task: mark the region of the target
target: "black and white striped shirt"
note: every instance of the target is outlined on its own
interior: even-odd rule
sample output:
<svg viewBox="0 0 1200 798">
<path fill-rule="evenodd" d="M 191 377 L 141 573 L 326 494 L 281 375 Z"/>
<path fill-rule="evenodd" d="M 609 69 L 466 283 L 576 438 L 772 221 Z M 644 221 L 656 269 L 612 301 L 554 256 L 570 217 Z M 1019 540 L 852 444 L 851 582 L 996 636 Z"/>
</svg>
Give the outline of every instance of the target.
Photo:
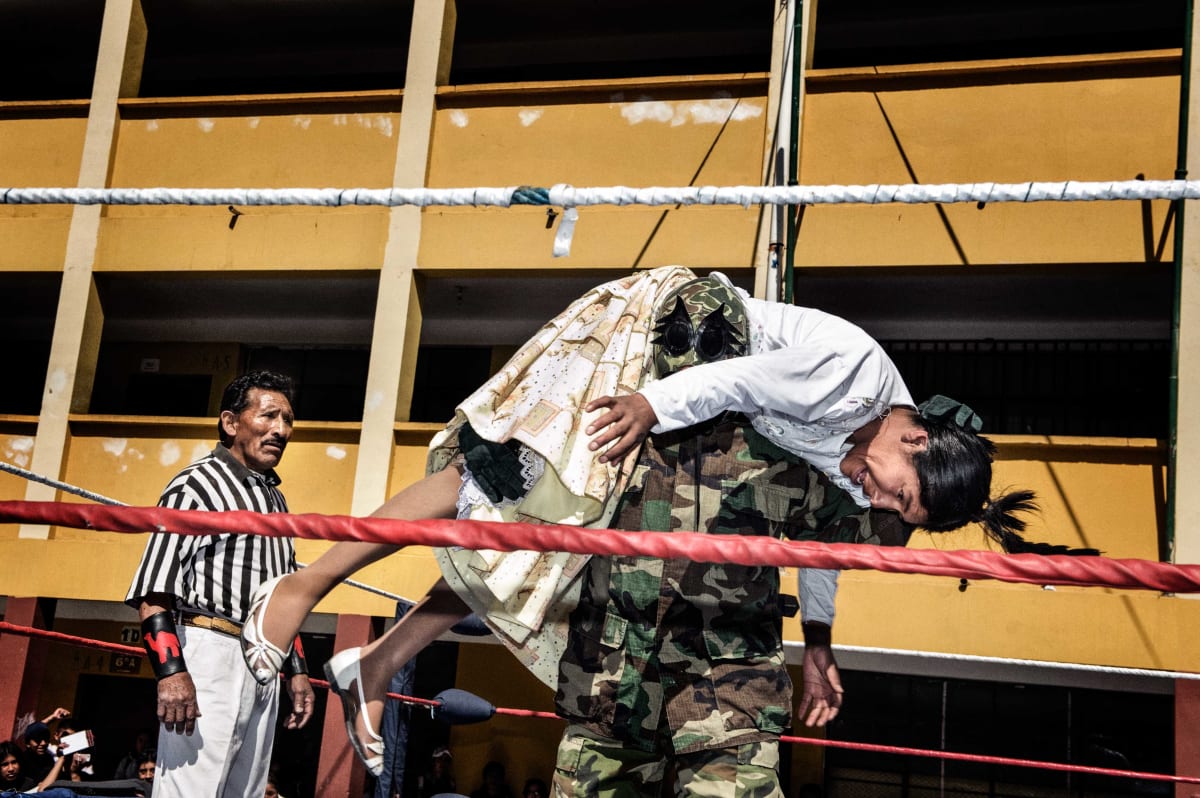
<svg viewBox="0 0 1200 798">
<path fill-rule="evenodd" d="M 155 592 L 175 596 L 177 610 L 218 616 L 239 624 L 247 617 L 253 593 L 260 583 L 295 570 L 294 544 L 290 538 L 227 534 L 197 536 L 155 533 L 150 537 L 125 602 L 137 609 L 142 598 Z M 261 475 L 239 462 L 224 445 L 218 444 L 211 454 L 184 469 L 166 486 L 158 506 L 179 509 L 224 510 L 250 510 L 260 512 L 287 512 L 286 500 L 276 487 L 280 480 L 273 470 Z"/>
</svg>

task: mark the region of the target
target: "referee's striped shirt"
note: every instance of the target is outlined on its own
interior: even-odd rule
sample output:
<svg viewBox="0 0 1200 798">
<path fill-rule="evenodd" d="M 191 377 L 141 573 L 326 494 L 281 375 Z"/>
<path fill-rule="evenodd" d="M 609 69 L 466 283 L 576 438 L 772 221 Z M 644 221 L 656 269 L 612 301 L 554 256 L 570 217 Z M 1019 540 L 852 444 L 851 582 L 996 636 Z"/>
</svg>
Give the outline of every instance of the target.
<svg viewBox="0 0 1200 798">
<path fill-rule="evenodd" d="M 136 609 L 143 597 L 156 592 L 175 596 L 177 610 L 216 616 L 241 624 L 246 618 L 254 591 L 260 583 L 296 569 L 293 540 L 245 534 L 191 535 L 152 533 L 125 601 Z M 212 453 L 181 471 L 168 485 L 160 498 L 159 506 L 178 509 L 223 510 L 249 510 L 261 512 L 287 512 L 286 500 L 276 487 L 280 481 L 273 469 L 262 475 L 240 463 L 223 444 L 218 444 Z"/>
</svg>

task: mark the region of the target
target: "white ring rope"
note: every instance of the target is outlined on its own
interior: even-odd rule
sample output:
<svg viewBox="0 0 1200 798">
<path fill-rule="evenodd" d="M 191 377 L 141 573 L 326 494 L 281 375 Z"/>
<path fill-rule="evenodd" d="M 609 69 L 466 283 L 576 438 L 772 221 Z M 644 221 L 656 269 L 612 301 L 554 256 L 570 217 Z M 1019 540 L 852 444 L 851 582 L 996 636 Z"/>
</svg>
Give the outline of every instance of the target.
<svg viewBox="0 0 1200 798">
<path fill-rule="evenodd" d="M 19 476 L 31 481 L 53 487 L 64 492 L 85 498 L 97 503 L 113 506 L 128 506 L 127 504 L 77 486 L 50 478 L 5 462 L 0 461 L 0 470 Z M 410 600 L 376 587 L 347 578 L 341 583 L 411 606 L 415 603 Z M 297 568 L 307 567 L 306 563 L 296 562 Z"/>
<path fill-rule="evenodd" d="M 565 209 L 554 244 L 555 257 L 568 254 L 578 215 L 576 207 L 603 205 L 738 205 L 744 207 L 767 205 L 972 203 L 1062 201 L 1163 200 L 1200 199 L 1200 181 L 1170 180 L 1076 181 L 1072 180 L 1013 183 L 905 184 L 767 186 L 633 187 L 622 186 L 579 188 L 560 183 L 548 189 L 524 187 L 337 189 L 297 188 L 275 189 L 229 188 L 0 188 L 0 204 L 276 206 L 289 205 L 338 207 L 353 206 L 485 206 L 510 207 L 515 204 L 557 206 Z"/>
<path fill-rule="evenodd" d="M 547 202 L 527 203 L 569 207 L 604 205 L 752 205 L 929 203 L 1148 200 L 1200 199 L 1200 181 L 1170 180 L 1078 181 L 1072 180 L 1012 183 L 886 184 L 853 185 L 636 187 L 620 186 L 581 188 L 559 183 L 547 191 Z M 514 193 L 522 187 L 341 189 L 333 188 L 77 188 L 16 187 L 0 189 L 0 204 L 211 205 L 259 206 L 282 205 L 332 206 L 512 206 Z"/>
</svg>

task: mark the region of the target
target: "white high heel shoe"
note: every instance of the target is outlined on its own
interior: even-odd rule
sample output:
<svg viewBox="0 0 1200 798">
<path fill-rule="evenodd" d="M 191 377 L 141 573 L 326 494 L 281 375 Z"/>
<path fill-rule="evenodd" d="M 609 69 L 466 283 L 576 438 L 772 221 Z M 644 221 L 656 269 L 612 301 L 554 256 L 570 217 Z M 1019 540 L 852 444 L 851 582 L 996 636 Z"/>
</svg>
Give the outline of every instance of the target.
<svg viewBox="0 0 1200 798">
<path fill-rule="evenodd" d="M 267 609 L 270 599 L 283 576 L 279 576 L 260 584 L 253 597 L 249 613 L 241 632 L 241 645 L 244 661 L 258 683 L 265 685 L 277 679 L 288 652 L 281 650 L 262 635 L 262 619 Z"/>
<path fill-rule="evenodd" d="M 383 738 L 375 731 L 365 711 L 366 700 L 363 693 L 360 669 L 360 648 L 356 647 L 339 652 L 323 667 L 331 688 L 341 699 L 348 738 L 357 755 L 372 775 L 378 778 L 383 772 L 383 755 L 385 750 Z M 370 742 L 363 742 L 357 733 L 356 722 L 360 714 Z"/>
<path fill-rule="evenodd" d="M 367 699 L 362 693 L 362 675 L 359 669 L 360 648 L 348 648 L 343 652 L 339 652 L 325 664 L 325 678 L 329 680 L 329 687 L 342 701 L 342 713 L 346 718 L 346 734 L 363 764 L 373 776 L 383 775 L 383 740 L 371 725 L 371 719 L 366 716 Z M 356 724 L 360 714 L 370 742 L 365 743 L 360 739 Z"/>
</svg>

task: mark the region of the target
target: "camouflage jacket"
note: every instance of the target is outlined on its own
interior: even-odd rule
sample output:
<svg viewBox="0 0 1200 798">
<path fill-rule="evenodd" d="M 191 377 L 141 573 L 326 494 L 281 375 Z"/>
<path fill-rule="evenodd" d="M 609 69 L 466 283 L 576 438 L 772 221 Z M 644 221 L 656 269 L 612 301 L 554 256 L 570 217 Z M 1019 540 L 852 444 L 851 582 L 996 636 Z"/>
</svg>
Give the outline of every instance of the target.
<svg viewBox="0 0 1200 798">
<path fill-rule="evenodd" d="M 560 664 L 556 703 L 560 715 L 597 733 L 647 751 L 669 742 L 676 754 L 772 739 L 790 724 L 792 688 L 784 663 L 778 569 L 637 557 L 593 557 L 584 573 L 581 600 L 571 618 L 568 646 Z M 894 514 L 865 511 L 823 474 L 766 440 L 742 416 L 727 416 L 714 422 L 650 438 L 643 448 L 637 469 L 615 517 L 613 528 L 652 531 L 700 531 L 712 534 L 767 535 L 792 539 L 903 545 L 912 531 Z"/>
</svg>

